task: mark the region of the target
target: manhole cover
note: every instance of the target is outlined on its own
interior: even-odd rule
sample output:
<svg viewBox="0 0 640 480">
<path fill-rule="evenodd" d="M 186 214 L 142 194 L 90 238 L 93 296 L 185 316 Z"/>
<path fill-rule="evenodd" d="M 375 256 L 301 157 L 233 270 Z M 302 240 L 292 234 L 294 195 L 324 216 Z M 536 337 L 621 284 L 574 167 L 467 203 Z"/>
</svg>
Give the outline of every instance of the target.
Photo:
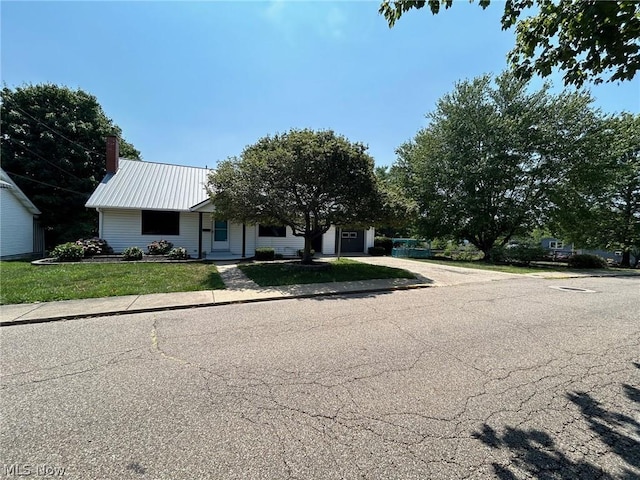
<svg viewBox="0 0 640 480">
<path fill-rule="evenodd" d="M 557 290 L 573 292 L 584 293 L 595 293 L 595 291 L 587 289 L 577 287 L 559 286 L 549 286 L 549 288 L 555 289 Z"/>
</svg>

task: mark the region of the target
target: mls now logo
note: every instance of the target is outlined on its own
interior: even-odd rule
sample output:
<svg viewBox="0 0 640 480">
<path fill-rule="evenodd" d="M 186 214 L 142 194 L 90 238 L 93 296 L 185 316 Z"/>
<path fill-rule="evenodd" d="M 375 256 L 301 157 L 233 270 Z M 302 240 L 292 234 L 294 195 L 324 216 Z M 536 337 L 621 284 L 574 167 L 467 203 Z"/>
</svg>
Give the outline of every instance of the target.
<svg viewBox="0 0 640 480">
<path fill-rule="evenodd" d="M 36 465 L 32 464 L 3 464 L 2 472 L 3 476 L 9 477 L 14 476 L 12 477 L 43 476 L 65 476 L 65 468 L 51 465 L 43 464 Z"/>
</svg>

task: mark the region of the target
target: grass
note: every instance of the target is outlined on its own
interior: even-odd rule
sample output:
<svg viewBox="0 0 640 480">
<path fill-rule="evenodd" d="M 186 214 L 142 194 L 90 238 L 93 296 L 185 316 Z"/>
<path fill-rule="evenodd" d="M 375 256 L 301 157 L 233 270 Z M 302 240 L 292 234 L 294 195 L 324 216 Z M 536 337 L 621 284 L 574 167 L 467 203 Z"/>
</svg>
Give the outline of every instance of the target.
<svg viewBox="0 0 640 480">
<path fill-rule="evenodd" d="M 313 270 L 297 269 L 292 264 L 280 263 L 247 264 L 238 266 L 248 277 L 260 286 L 272 286 L 320 283 L 367 280 L 376 279 L 403 278 L 415 278 L 414 274 L 405 270 L 381 266 L 371 265 L 348 259 L 340 259 L 330 263 L 329 269 L 323 270 Z"/>
<path fill-rule="evenodd" d="M 215 266 L 197 263 L 168 264 L 164 263 L 95 263 L 64 265 L 34 266 L 25 261 L 0 262 L 0 304 L 8 304 L 91 298 L 127 295 L 219 289 L 225 288 Z"/>
<path fill-rule="evenodd" d="M 481 261 L 442 260 L 430 259 L 409 259 L 411 260 L 444 265 L 476 269 L 518 274 L 539 273 L 554 271 L 567 271 L 567 267 L 559 266 L 542 267 L 530 266 L 526 267 L 522 266 L 504 265 L 492 264 Z"/>
</svg>

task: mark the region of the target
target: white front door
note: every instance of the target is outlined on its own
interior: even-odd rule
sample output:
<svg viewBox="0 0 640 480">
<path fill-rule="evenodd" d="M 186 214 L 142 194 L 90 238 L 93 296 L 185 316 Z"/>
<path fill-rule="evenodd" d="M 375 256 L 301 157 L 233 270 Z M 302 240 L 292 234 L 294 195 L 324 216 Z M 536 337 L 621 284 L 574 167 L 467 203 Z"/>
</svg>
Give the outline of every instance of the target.
<svg viewBox="0 0 640 480">
<path fill-rule="evenodd" d="M 212 235 L 212 245 L 211 250 L 214 251 L 221 251 L 219 250 L 228 251 L 229 249 L 229 225 L 228 221 L 224 220 L 214 220 L 213 224 Z"/>
</svg>

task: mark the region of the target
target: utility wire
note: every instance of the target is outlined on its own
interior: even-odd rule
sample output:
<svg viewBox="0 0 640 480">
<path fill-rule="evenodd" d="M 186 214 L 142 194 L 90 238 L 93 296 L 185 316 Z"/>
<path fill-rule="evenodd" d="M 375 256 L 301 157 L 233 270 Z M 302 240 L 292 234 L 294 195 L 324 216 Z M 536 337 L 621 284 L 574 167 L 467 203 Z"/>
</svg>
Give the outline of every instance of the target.
<svg viewBox="0 0 640 480">
<path fill-rule="evenodd" d="M 91 195 L 88 194 L 68 189 L 55 185 L 44 182 L 25 176 L 9 172 L 5 172 L 12 176 L 21 178 L 29 181 L 47 186 L 75 194 L 80 195 L 87 198 Z"/>
<path fill-rule="evenodd" d="M 80 148 L 84 151 L 86 155 L 91 155 L 91 151 L 85 147 L 75 141 L 70 139 L 67 137 L 28 113 L 21 108 L 14 104 L 12 108 L 14 108 L 21 112 L 25 115 L 43 126 L 52 132 L 64 139 L 72 143 Z M 98 155 L 105 156 L 105 154 L 100 152 L 92 152 Z"/>
<path fill-rule="evenodd" d="M 68 174 L 78 180 L 82 180 L 81 178 L 59 166 L 48 160 L 41 155 L 35 152 L 29 148 L 25 145 L 14 139 L 10 137 L 6 138 L 6 139 L 19 146 L 23 148 L 27 151 L 49 164 L 63 172 Z"/>
</svg>

